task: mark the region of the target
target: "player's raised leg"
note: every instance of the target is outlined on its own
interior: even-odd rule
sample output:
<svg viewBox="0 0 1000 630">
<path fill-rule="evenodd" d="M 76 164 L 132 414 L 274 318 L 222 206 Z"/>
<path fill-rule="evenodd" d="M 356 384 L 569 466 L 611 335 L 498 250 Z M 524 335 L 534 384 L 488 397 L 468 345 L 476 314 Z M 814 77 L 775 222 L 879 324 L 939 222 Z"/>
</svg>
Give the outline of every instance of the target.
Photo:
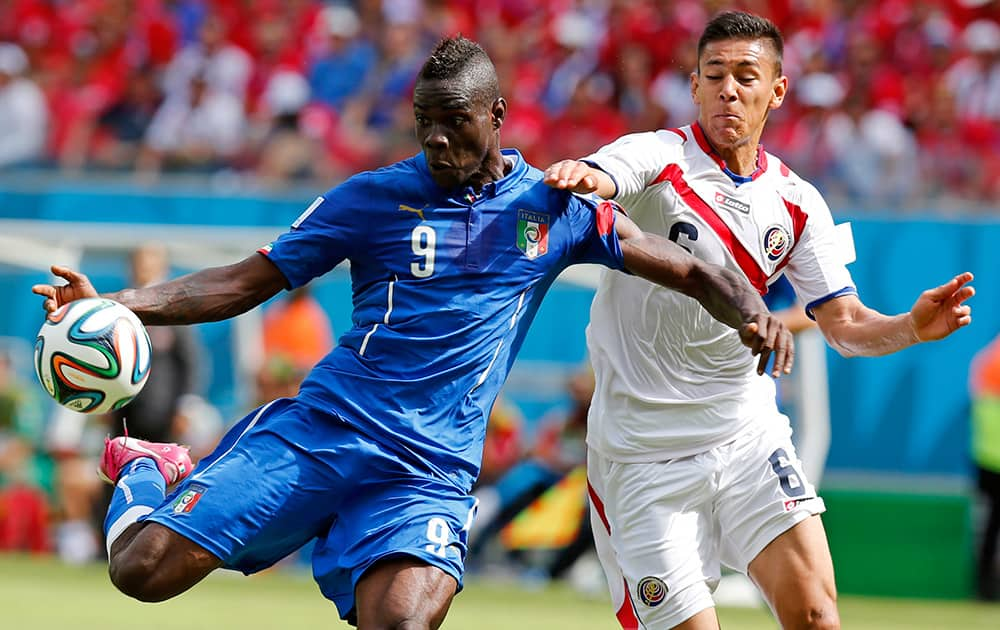
<svg viewBox="0 0 1000 630">
<path fill-rule="evenodd" d="M 139 600 L 148 602 L 163 601 L 188 589 L 221 564 L 221 560 L 186 538 L 159 524 L 138 521 L 163 503 L 167 486 L 179 482 L 191 473 L 192 465 L 187 449 L 178 445 L 147 442 L 126 437 L 117 437 L 106 442 L 99 472 L 104 479 L 116 485 L 105 522 L 111 580 L 122 593 Z"/>
<path fill-rule="evenodd" d="M 367 630 L 381 628 L 391 628 L 403 630 L 415 630 L 436 629 L 442 624 L 457 589 L 457 584 L 454 578 L 439 568 L 425 563 L 414 557 L 401 556 L 381 561 L 373 565 L 358 582 L 355 592 L 358 630 Z"/>
<path fill-rule="evenodd" d="M 759 587 L 784 630 L 801 629 L 836 630 L 841 627 L 836 601 L 836 590 L 833 565 L 822 521 L 817 514 L 807 518 L 780 535 L 764 548 L 749 565 L 750 576 Z"/>
</svg>

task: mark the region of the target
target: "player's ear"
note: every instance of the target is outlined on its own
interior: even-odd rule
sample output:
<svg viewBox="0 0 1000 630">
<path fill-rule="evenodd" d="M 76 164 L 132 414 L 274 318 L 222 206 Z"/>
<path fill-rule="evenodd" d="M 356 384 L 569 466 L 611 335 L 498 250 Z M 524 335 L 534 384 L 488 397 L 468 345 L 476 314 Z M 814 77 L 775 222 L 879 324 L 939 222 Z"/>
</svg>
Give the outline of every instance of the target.
<svg viewBox="0 0 1000 630">
<path fill-rule="evenodd" d="M 787 76 L 782 75 L 775 80 L 772 90 L 772 94 L 769 107 L 771 109 L 778 109 L 782 104 L 788 89 L 788 81 Z"/>
<path fill-rule="evenodd" d="M 498 97 L 493 103 L 491 107 L 491 116 L 494 130 L 499 130 L 503 123 L 507 109 L 507 103 L 503 97 Z"/>
</svg>

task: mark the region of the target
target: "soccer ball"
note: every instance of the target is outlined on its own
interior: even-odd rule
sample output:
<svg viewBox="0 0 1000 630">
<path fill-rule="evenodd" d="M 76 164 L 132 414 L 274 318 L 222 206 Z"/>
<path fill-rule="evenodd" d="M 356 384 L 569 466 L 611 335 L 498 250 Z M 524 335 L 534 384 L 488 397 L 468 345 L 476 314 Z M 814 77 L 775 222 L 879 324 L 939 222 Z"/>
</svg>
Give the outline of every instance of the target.
<svg viewBox="0 0 1000 630">
<path fill-rule="evenodd" d="M 145 327 L 134 313 L 118 302 L 104 298 L 87 298 L 71 302 L 48 314 L 37 336 L 34 349 L 34 365 L 39 381 L 50 396 L 63 406 L 81 413 L 103 413 L 123 407 L 139 393 L 147 381 L 151 358 L 151 345 Z"/>
</svg>

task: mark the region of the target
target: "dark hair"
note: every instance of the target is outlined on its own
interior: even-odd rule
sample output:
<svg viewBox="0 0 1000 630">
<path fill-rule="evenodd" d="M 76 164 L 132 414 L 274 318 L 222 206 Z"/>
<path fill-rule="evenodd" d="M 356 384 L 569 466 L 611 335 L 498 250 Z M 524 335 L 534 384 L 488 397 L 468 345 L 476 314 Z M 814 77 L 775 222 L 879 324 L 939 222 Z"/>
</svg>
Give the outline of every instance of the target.
<svg viewBox="0 0 1000 630">
<path fill-rule="evenodd" d="M 783 54 L 783 38 L 777 26 L 768 19 L 749 13 L 738 11 L 726 11 L 718 14 L 708 22 L 699 40 L 697 52 L 699 61 L 706 45 L 712 42 L 727 40 L 752 40 L 763 39 L 769 41 L 775 54 L 776 69 L 777 74 L 781 75 Z"/>
<path fill-rule="evenodd" d="M 500 92 L 496 71 L 489 56 L 479 44 L 459 34 L 439 41 L 422 67 L 418 75 L 417 80 L 456 80 L 467 84 L 471 92 L 479 93 L 491 102 L 499 98 Z"/>
</svg>

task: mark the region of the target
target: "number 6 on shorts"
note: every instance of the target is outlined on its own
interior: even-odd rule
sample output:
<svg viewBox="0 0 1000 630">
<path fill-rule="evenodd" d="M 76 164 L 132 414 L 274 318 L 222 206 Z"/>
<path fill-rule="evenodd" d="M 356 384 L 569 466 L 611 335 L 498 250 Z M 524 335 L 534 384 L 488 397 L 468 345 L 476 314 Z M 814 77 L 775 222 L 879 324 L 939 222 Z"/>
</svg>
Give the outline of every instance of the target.
<svg viewBox="0 0 1000 630">
<path fill-rule="evenodd" d="M 771 455 L 768 460 L 779 479 L 782 489 L 788 497 L 794 498 L 802 496 L 805 492 L 805 488 L 801 480 L 801 474 L 791 463 L 784 449 L 778 448 Z"/>
</svg>

